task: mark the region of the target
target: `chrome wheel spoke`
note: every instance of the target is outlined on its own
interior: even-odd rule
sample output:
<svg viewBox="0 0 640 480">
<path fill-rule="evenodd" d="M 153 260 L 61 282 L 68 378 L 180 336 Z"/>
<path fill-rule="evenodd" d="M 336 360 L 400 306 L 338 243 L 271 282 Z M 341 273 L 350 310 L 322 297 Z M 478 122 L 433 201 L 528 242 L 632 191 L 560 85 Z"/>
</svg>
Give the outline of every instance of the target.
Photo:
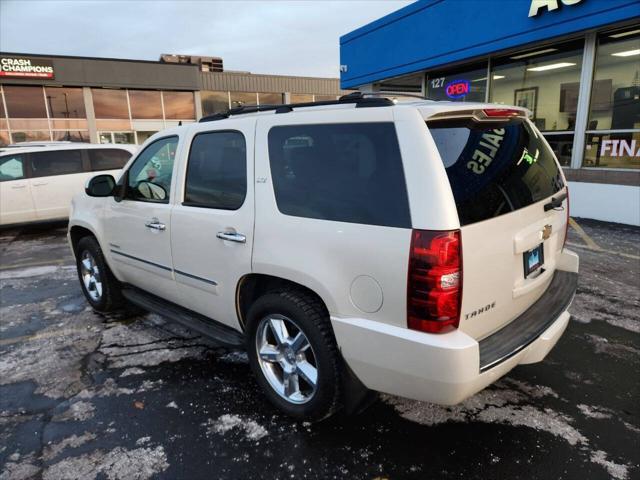
<svg viewBox="0 0 640 480">
<path fill-rule="evenodd" d="M 296 397 L 296 394 L 300 394 L 298 374 L 291 372 L 285 371 L 283 376 L 284 390 L 284 395 L 289 398 Z"/>
<path fill-rule="evenodd" d="M 317 369 L 311 364 L 307 361 L 301 361 L 297 363 L 297 374 L 306 382 L 315 389 L 317 381 Z"/>
<path fill-rule="evenodd" d="M 285 324 L 283 320 L 274 318 L 269 318 L 269 324 L 270 328 L 274 336 L 276 341 L 279 346 L 285 343 L 289 335 Z"/>
<path fill-rule="evenodd" d="M 278 362 L 279 350 L 275 347 L 269 344 L 265 344 L 260 348 L 259 355 L 261 359 L 267 362 L 273 363 Z"/>
<path fill-rule="evenodd" d="M 82 260 L 82 264 L 87 272 L 91 272 L 92 267 L 91 262 L 91 260 L 87 257 Z"/>
<path fill-rule="evenodd" d="M 291 343 L 291 347 L 296 354 L 302 353 L 310 347 L 307 337 L 300 331 L 296 336 Z"/>
</svg>

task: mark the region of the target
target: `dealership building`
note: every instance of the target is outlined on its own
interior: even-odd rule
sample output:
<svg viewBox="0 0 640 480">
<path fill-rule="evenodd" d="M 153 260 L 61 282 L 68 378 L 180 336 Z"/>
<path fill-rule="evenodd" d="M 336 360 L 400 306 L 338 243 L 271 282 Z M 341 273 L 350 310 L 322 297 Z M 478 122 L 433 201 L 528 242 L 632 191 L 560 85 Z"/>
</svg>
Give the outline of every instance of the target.
<svg viewBox="0 0 640 480">
<path fill-rule="evenodd" d="M 421 0 L 345 35 L 340 40 L 341 88 L 377 92 L 422 94 L 430 99 L 460 102 L 486 101 L 524 106 L 531 110 L 532 120 L 542 132 L 563 166 L 570 187 L 572 215 L 631 224 L 640 226 L 640 2 L 636 0 Z"/>
<path fill-rule="evenodd" d="M 335 99 L 344 92 L 339 89 L 339 79 L 252 74 L 248 72 L 224 71 L 222 58 L 181 55 L 162 55 L 159 61 L 149 61 L 9 53 L 0 53 L 0 145 L 28 141 L 54 141 L 59 140 L 101 143 L 142 143 L 154 133 L 168 127 L 195 121 L 202 117 L 246 104 L 276 104 Z"/>
</svg>

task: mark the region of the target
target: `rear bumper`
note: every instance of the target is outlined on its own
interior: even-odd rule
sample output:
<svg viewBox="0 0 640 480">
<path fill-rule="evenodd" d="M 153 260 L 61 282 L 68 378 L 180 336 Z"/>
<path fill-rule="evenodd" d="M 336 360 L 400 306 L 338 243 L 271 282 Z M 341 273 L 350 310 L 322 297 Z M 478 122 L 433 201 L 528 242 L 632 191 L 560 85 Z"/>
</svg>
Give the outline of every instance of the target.
<svg viewBox="0 0 640 480">
<path fill-rule="evenodd" d="M 555 345 L 568 325 L 570 315 L 567 310 L 575 293 L 577 282 L 577 256 L 574 272 L 557 271 L 550 287 L 534 305 L 504 328 L 479 342 L 459 330 L 441 335 L 427 334 L 366 319 L 332 317 L 332 323 L 341 352 L 347 363 L 364 385 L 373 390 L 418 400 L 448 405 L 456 404 L 481 390 L 507 373 L 517 365 L 541 361 Z"/>
</svg>

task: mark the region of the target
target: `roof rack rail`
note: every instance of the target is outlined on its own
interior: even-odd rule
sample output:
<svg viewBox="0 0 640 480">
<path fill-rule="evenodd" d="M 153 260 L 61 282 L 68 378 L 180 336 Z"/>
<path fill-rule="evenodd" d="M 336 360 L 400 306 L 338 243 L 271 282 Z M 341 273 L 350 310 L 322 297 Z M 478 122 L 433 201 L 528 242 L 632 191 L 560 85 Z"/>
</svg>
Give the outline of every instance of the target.
<svg viewBox="0 0 640 480">
<path fill-rule="evenodd" d="M 352 93 L 342 96 L 337 100 L 297 103 L 277 105 L 250 105 L 233 108 L 223 113 L 219 113 L 203 117 L 198 122 L 206 122 L 226 119 L 232 116 L 259 112 L 268 111 L 275 111 L 276 114 L 292 112 L 294 108 L 322 106 L 328 105 L 355 104 L 357 108 L 391 106 L 395 104 L 392 100 L 382 97 L 372 97 L 360 92 L 352 92 Z"/>
</svg>

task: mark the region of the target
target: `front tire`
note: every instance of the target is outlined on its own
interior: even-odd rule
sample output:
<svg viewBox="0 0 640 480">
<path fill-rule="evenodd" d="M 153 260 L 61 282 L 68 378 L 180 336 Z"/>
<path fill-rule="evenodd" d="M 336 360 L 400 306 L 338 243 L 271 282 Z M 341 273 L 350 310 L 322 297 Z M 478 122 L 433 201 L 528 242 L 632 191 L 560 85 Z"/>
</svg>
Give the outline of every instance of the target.
<svg viewBox="0 0 640 480">
<path fill-rule="evenodd" d="M 321 301 L 309 293 L 299 290 L 288 289 L 263 295 L 250 308 L 247 317 L 247 349 L 251 367 L 259 384 L 268 398 L 275 406 L 286 414 L 299 419 L 318 421 L 333 415 L 340 407 L 343 365 L 329 321 L 328 313 Z"/>
<path fill-rule="evenodd" d="M 101 249 L 96 239 L 88 235 L 79 240 L 76 250 L 76 262 L 79 279 L 85 297 L 94 310 L 104 313 L 112 312 L 122 309 L 126 303 L 121 293 L 121 285 L 108 267 Z"/>
</svg>

